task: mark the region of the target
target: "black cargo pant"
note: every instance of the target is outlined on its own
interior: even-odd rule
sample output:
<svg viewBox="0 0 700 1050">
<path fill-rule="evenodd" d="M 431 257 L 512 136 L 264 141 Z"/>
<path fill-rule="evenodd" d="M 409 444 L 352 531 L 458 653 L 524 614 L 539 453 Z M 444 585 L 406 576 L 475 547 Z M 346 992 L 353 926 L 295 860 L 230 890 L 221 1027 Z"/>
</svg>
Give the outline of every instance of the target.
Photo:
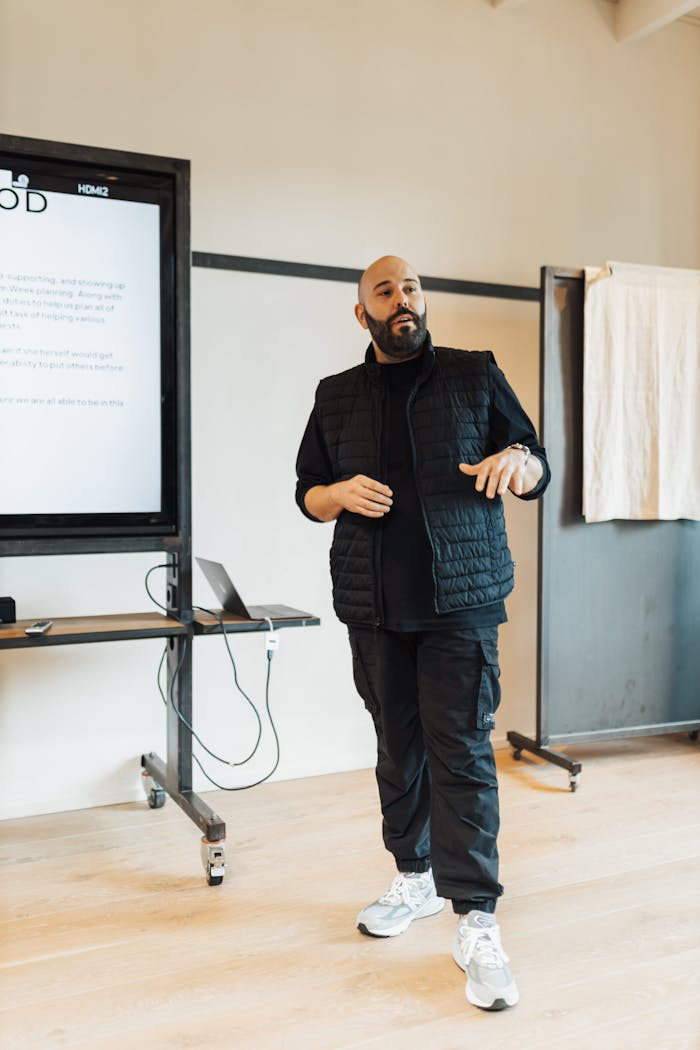
<svg viewBox="0 0 700 1050">
<path fill-rule="evenodd" d="M 498 627 L 401 633 L 378 628 L 349 628 L 355 684 L 374 722 L 378 744 L 377 779 L 383 819 L 383 839 L 401 872 L 424 872 L 432 865 L 438 894 L 452 900 L 455 912 L 465 913 L 472 909 L 493 911 L 503 888 L 498 881 L 497 835 L 499 828 L 498 786 L 490 734 L 500 697 L 497 639 Z"/>
</svg>

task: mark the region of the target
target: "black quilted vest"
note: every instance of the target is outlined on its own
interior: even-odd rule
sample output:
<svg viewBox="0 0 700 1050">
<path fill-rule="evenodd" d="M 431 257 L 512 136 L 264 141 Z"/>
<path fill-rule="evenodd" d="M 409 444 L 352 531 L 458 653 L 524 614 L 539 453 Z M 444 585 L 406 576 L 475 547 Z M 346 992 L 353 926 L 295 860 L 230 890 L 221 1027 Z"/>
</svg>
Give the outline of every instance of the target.
<svg viewBox="0 0 700 1050">
<path fill-rule="evenodd" d="M 513 564 L 507 543 L 502 499 L 498 496 L 490 500 L 476 492 L 474 479 L 459 472 L 459 462 L 476 463 L 496 450 L 490 440 L 490 391 L 488 369 L 493 354 L 434 347 L 427 340 L 423 368 L 408 403 L 412 448 L 406 453 L 412 455 L 426 529 L 433 552 L 434 606 L 438 614 L 488 604 L 504 598 L 513 588 Z M 335 482 L 362 474 L 382 481 L 381 438 L 383 388 L 380 370 L 370 346 L 364 364 L 320 381 L 316 402 Z M 335 612 L 342 622 L 378 626 L 381 621 L 381 521 L 343 511 L 336 523 L 330 558 Z"/>
</svg>

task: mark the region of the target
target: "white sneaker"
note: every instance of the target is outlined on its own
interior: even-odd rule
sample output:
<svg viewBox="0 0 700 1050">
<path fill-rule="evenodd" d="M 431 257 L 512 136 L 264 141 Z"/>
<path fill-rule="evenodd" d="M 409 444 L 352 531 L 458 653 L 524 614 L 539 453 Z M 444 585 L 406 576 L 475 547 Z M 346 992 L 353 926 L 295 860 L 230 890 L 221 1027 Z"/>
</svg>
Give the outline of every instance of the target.
<svg viewBox="0 0 700 1050">
<path fill-rule="evenodd" d="M 435 914 L 444 908 L 445 900 L 437 895 L 431 870 L 425 873 L 398 873 L 386 894 L 360 912 L 357 918 L 357 924 L 360 931 L 366 935 L 378 937 L 391 937 L 405 932 L 413 920 Z"/>
<path fill-rule="evenodd" d="M 479 911 L 472 911 L 467 915 L 460 917 L 454 944 L 453 955 L 456 962 L 467 974 L 466 995 L 470 1003 L 482 1009 L 494 1011 L 515 1005 L 520 999 L 516 983 L 507 964 L 509 960 L 501 945 L 500 929 L 492 914 Z"/>
</svg>

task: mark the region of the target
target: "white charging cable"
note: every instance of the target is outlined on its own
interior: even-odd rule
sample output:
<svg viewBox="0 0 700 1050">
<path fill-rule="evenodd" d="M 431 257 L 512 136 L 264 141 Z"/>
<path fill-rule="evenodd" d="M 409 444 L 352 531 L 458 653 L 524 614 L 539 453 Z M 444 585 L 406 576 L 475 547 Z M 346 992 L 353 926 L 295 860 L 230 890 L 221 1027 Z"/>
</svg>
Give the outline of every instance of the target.
<svg viewBox="0 0 700 1050">
<path fill-rule="evenodd" d="M 271 660 L 273 654 L 279 647 L 279 639 L 274 636 L 274 625 L 270 617 L 264 617 L 264 620 L 269 624 L 269 631 L 266 636 L 266 648 L 268 660 Z"/>
</svg>

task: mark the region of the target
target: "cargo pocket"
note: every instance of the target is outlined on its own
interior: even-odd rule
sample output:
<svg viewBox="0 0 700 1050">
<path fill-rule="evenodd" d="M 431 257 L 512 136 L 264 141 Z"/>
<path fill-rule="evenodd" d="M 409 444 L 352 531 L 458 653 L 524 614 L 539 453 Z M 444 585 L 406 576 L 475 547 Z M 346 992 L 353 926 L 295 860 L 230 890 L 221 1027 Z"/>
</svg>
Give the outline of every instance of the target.
<svg viewBox="0 0 700 1050">
<path fill-rule="evenodd" d="M 483 659 L 480 684 L 477 705 L 477 729 L 489 731 L 495 729 L 495 713 L 500 703 L 501 693 L 499 678 L 500 674 L 497 645 L 493 643 L 480 641 Z"/>
<path fill-rule="evenodd" d="M 352 655 L 353 673 L 354 681 L 357 691 L 364 703 L 365 707 L 372 717 L 376 727 L 379 729 L 380 721 L 379 705 L 373 690 L 363 654 L 357 638 L 350 634 L 349 638 Z"/>
</svg>

